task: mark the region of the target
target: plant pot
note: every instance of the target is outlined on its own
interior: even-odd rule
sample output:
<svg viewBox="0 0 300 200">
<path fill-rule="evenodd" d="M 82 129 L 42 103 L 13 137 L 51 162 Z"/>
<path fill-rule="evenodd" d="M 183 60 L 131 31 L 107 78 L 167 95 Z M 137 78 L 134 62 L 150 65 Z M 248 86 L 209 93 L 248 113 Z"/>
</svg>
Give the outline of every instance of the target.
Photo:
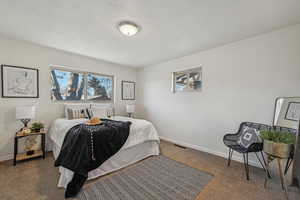
<svg viewBox="0 0 300 200">
<path fill-rule="evenodd" d="M 36 133 L 40 132 L 41 129 L 32 129 L 33 132 Z"/>
<path fill-rule="evenodd" d="M 293 149 L 293 144 L 277 143 L 274 142 L 269 140 L 264 140 L 263 151 L 268 154 L 276 157 L 283 158 L 289 158 L 290 156 L 290 154 Z"/>
</svg>

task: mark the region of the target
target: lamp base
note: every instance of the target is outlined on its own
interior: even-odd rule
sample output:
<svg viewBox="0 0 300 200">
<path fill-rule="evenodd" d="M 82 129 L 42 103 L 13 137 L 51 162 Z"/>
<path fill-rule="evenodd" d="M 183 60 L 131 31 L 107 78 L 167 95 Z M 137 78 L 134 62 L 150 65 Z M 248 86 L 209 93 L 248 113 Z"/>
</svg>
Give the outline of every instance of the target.
<svg viewBox="0 0 300 200">
<path fill-rule="evenodd" d="M 24 125 L 24 127 L 22 129 L 26 127 L 27 127 L 27 126 L 30 121 L 30 119 L 20 119 L 20 120 Z"/>
<path fill-rule="evenodd" d="M 128 117 L 132 118 L 133 114 L 132 116 L 133 113 L 128 113 Z"/>
</svg>

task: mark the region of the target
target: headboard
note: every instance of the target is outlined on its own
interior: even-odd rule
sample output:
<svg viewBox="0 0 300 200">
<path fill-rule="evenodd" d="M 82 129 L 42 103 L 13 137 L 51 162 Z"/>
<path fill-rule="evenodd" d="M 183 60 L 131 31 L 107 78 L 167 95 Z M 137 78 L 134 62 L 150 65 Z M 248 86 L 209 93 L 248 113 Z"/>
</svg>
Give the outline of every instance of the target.
<svg viewBox="0 0 300 200">
<path fill-rule="evenodd" d="M 107 108 L 107 115 L 110 116 L 114 116 L 115 112 L 114 109 L 114 105 L 110 103 L 66 103 L 68 104 L 64 104 L 65 117 L 67 118 L 67 110 L 68 108 L 75 109 L 83 109 L 96 107 Z"/>
</svg>

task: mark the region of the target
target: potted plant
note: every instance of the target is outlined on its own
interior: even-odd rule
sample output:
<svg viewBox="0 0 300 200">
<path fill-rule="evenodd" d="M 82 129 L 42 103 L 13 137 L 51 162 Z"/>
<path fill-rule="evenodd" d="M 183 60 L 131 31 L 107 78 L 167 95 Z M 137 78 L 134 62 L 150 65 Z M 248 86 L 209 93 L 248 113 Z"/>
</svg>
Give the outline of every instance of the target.
<svg viewBox="0 0 300 200">
<path fill-rule="evenodd" d="M 44 124 L 39 122 L 34 122 L 31 127 L 31 130 L 34 132 L 40 132 L 40 130 L 44 128 Z"/>
<path fill-rule="evenodd" d="M 281 158 L 287 158 L 291 155 L 290 154 L 294 147 L 294 145 L 296 141 L 296 135 L 291 133 L 280 131 L 271 130 L 269 131 L 262 131 L 261 130 L 260 135 L 264 142 L 263 143 L 263 148 L 264 152 L 270 155 Z"/>
</svg>

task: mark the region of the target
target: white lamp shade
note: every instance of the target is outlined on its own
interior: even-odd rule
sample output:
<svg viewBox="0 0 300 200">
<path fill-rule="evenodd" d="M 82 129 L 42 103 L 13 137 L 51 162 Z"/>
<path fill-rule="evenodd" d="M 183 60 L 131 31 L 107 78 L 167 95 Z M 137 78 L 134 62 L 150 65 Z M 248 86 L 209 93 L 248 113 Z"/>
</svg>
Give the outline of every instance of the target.
<svg viewBox="0 0 300 200">
<path fill-rule="evenodd" d="M 126 112 L 129 113 L 134 113 L 135 111 L 135 105 L 127 105 L 126 108 Z"/>
<path fill-rule="evenodd" d="M 21 107 L 16 107 L 16 119 L 34 119 L 35 117 L 35 107 L 33 106 L 19 106 Z"/>
</svg>

